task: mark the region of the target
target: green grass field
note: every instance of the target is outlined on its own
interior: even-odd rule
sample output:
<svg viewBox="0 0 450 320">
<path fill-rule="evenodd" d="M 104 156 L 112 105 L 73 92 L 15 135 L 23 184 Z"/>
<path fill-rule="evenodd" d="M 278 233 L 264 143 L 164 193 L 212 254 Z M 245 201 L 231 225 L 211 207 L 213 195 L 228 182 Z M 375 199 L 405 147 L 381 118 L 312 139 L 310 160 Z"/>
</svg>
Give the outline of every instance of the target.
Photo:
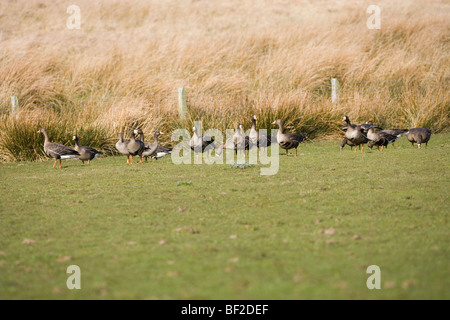
<svg viewBox="0 0 450 320">
<path fill-rule="evenodd" d="M 354 153 L 348 147 L 340 153 L 338 141 L 325 141 L 301 144 L 298 158 L 280 155 L 280 168 L 276 175 L 260 176 L 260 165 L 243 169 L 225 165 L 174 165 L 169 157 L 143 164 L 128 166 L 124 157 L 105 157 L 83 166 L 79 160 L 64 161 L 62 170 L 51 168 L 53 162 L 0 163 L 0 299 L 446 299 L 450 299 L 449 236 L 448 224 L 450 177 L 449 163 L 450 137 L 449 133 L 432 135 L 428 148 L 413 149 L 404 137 L 397 141 L 395 150 Z M 66 285 L 68 265 L 78 265 L 81 270 L 81 290 L 69 290 Z M 375 264 L 381 269 L 381 290 L 368 290 L 366 268 Z"/>
</svg>

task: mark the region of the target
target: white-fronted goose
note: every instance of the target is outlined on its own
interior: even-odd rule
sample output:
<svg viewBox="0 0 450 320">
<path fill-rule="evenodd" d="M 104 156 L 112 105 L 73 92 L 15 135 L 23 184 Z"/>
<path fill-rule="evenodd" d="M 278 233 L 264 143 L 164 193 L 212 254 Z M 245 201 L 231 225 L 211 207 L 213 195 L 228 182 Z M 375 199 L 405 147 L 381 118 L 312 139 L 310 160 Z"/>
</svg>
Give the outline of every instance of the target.
<svg viewBox="0 0 450 320">
<path fill-rule="evenodd" d="M 248 140 L 248 136 L 245 136 L 245 135 L 242 124 L 239 124 L 235 132 L 232 137 L 228 138 L 223 144 L 216 148 L 216 155 L 219 156 L 223 153 L 223 149 L 227 149 L 234 150 L 236 155 L 239 152 L 243 152 L 247 147 Z"/>
<path fill-rule="evenodd" d="M 409 130 L 406 134 L 407 139 L 412 143 L 412 147 L 414 147 L 414 143 L 417 143 L 419 149 L 421 148 L 421 144 L 424 143 L 427 145 L 432 133 L 428 128 L 411 128 L 413 129 L 409 129 Z"/>
<path fill-rule="evenodd" d="M 140 139 L 144 142 L 146 149 L 143 153 L 143 156 L 147 162 L 148 157 L 156 159 L 163 157 L 171 153 L 172 149 L 172 148 L 167 147 L 160 145 L 158 141 L 158 137 L 164 133 L 158 130 L 154 132 L 154 141 L 153 143 L 145 142 L 144 139 L 144 135 L 141 129 L 137 129 L 135 132 L 139 134 L 140 134 Z"/>
<path fill-rule="evenodd" d="M 394 143 L 401 135 L 396 136 L 380 131 L 375 131 L 375 126 L 371 126 L 368 130 L 367 134 L 367 138 L 373 142 L 368 145 L 371 150 L 374 145 L 375 145 L 379 148 L 381 145 L 381 151 L 390 143 Z"/>
<path fill-rule="evenodd" d="M 286 156 L 288 156 L 288 150 L 291 149 L 295 148 L 295 157 L 297 157 L 297 149 L 300 143 L 306 139 L 306 137 L 300 134 L 290 133 L 284 133 L 284 123 L 282 120 L 278 119 L 271 124 L 275 124 L 279 126 L 279 129 L 277 135 L 277 140 L 280 147 L 286 150 Z"/>
<path fill-rule="evenodd" d="M 124 140 L 123 137 L 122 133 L 118 133 L 117 135 L 119 140 L 116 142 L 115 146 L 118 151 L 124 155 L 128 156 L 127 157 L 127 164 L 129 164 L 130 153 L 129 152 L 127 146 L 129 142 L 129 140 Z"/>
<path fill-rule="evenodd" d="M 144 134 L 142 130 L 140 129 L 135 129 L 133 133 L 140 136 L 140 140 L 144 143 L 144 150 L 142 153 L 142 157 L 145 158 L 146 162 L 147 162 L 148 157 L 151 157 L 156 151 L 158 144 L 156 138 L 155 141 L 153 143 L 145 142 Z"/>
<path fill-rule="evenodd" d="M 234 148 L 236 155 L 239 151 L 239 153 L 243 153 L 245 149 L 245 135 L 244 131 L 243 126 L 242 124 L 239 124 L 235 133 L 233 137 Z"/>
<path fill-rule="evenodd" d="M 193 135 L 190 141 L 190 146 L 191 148 L 197 156 L 197 159 L 199 159 L 199 153 L 202 153 L 210 151 L 211 149 L 215 149 L 214 140 L 212 137 L 208 136 L 198 136 L 197 129 L 194 125 L 193 130 Z"/>
<path fill-rule="evenodd" d="M 260 151 L 260 153 L 262 148 L 263 152 L 265 148 L 270 146 L 272 141 L 273 137 L 265 132 L 259 132 L 256 128 L 256 123 L 257 119 L 256 115 L 252 115 L 252 126 L 251 128 L 248 136 L 246 136 L 246 142 L 245 148 L 247 151 L 256 146 Z"/>
<path fill-rule="evenodd" d="M 351 150 L 352 150 L 354 146 L 356 148 L 355 144 L 354 144 L 346 138 L 345 138 L 341 141 L 340 148 L 341 152 L 345 146 L 348 145 L 350 146 Z"/>
<path fill-rule="evenodd" d="M 157 159 L 168 155 L 172 153 L 173 148 L 160 145 L 158 139 L 158 137 L 164 133 L 158 130 L 156 132 L 155 130 L 154 138 L 157 143 L 158 143 L 156 151 L 151 157 L 151 158 L 155 158 L 157 161 Z"/>
<path fill-rule="evenodd" d="M 59 161 L 59 168 L 61 168 L 61 159 L 76 158 L 81 155 L 76 151 L 71 148 L 61 144 L 57 143 L 51 143 L 47 132 L 45 128 L 42 128 L 36 132 L 43 134 L 45 139 L 44 144 L 44 151 L 46 155 L 55 159 L 53 167 L 54 169 L 56 165 L 58 159 Z"/>
<path fill-rule="evenodd" d="M 348 117 L 349 116 L 344 116 L 343 120 L 347 123 L 347 129 L 345 134 L 345 138 L 346 138 L 355 145 L 355 153 L 356 151 L 356 146 L 362 145 L 361 146 L 361 152 L 363 152 L 364 146 L 369 140 L 368 140 L 367 136 L 363 133 L 363 129 L 361 125 L 357 126 L 352 125 Z"/>
<path fill-rule="evenodd" d="M 74 134 L 73 139 L 75 142 L 75 147 L 74 149 L 81 155 L 77 157 L 84 164 L 84 161 L 88 161 L 88 164 L 90 164 L 90 161 L 94 159 L 100 155 L 102 153 L 91 147 L 87 146 L 80 146 L 78 142 L 78 138 L 76 134 L 75 136 Z"/>
<path fill-rule="evenodd" d="M 139 155 L 138 156 L 140 157 L 140 161 L 137 163 L 141 163 L 143 162 L 143 158 L 142 153 L 146 150 L 144 142 L 139 139 L 136 139 L 134 129 L 131 134 L 131 137 L 129 142 L 127 145 L 127 149 L 130 155 L 130 163 L 132 166 L 133 162 L 133 156 Z"/>
<path fill-rule="evenodd" d="M 376 132 L 383 137 L 388 140 L 388 144 L 391 143 L 393 148 L 394 150 L 395 148 L 395 144 L 394 146 L 395 141 L 399 138 L 404 134 L 408 132 L 408 129 L 386 129 Z M 369 125 L 373 125 L 373 121 L 367 121 L 366 124 Z M 382 129 L 380 127 L 374 126 L 374 128 Z"/>
<path fill-rule="evenodd" d="M 373 146 L 377 146 L 379 152 L 380 150 L 380 146 L 382 147 L 381 151 L 383 151 L 383 149 L 385 146 L 386 148 L 389 143 L 389 141 L 383 137 L 379 137 L 381 138 L 375 141 L 374 140 L 370 140 L 368 143 L 368 147 L 371 151 L 373 147 Z"/>
</svg>

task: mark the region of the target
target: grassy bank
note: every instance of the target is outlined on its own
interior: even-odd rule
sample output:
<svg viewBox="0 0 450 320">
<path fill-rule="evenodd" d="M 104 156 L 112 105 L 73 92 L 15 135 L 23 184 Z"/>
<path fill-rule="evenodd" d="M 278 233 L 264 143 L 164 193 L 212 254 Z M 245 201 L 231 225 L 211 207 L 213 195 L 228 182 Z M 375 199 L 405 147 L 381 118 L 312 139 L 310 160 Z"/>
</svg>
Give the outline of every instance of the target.
<svg viewBox="0 0 450 320">
<path fill-rule="evenodd" d="M 280 171 L 274 176 L 260 176 L 260 165 L 243 169 L 225 165 L 175 165 L 167 158 L 140 165 L 127 166 L 125 157 L 105 157 L 85 166 L 79 161 L 64 161 L 62 170 L 52 169 L 52 161 L 9 163 L 0 164 L 0 213 L 0 298 L 5 299 L 41 298 L 70 299 L 307 299 L 321 298 L 342 299 L 449 299 L 448 207 L 450 134 L 433 135 L 428 148 L 412 149 L 404 137 L 397 142 L 395 151 L 354 153 L 347 149 L 340 153 L 338 140 L 301 144 L 299 158 L 280 156 Z M 381 290 L 369 290 L 366 286 L 368 265 L 378 265 L 381 270 Z M 67 290 L 68 265 L 78 265 L 81 270 L 81 290 Z"/>
</svg>

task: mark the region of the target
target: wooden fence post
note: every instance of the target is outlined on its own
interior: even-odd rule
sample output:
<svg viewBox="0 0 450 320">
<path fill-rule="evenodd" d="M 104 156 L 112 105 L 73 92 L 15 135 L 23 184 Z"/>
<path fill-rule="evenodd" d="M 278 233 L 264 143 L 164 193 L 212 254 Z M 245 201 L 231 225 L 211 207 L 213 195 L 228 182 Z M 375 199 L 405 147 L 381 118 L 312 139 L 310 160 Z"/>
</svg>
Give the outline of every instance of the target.
<svg viewBox="0 0 450 320">
<path fill-rule="evenodd" d="M 13 113 L 15 113 L 18 109 L 19 105 L 18 101 L 18 97 L 16 96 L 11 96 L 12 112 Z"/>
<path fill-rule="evenodd" d="M 332 102 L 335 103 L 339 103 L 340 90 L 340 86 L 339 81 L 337 78 L 333 78 L 331 79 L 332 95 Z"/>
<path fill-rule="evenodd" d="M 184 87 L 180 87 L 179 89 L 178 87 L 178 96 L 179 112 L 179 116 L 181 120 L 185 120 L 186 119 L 187 107 L 187 99 L 186 90 Z"/>
</svg>

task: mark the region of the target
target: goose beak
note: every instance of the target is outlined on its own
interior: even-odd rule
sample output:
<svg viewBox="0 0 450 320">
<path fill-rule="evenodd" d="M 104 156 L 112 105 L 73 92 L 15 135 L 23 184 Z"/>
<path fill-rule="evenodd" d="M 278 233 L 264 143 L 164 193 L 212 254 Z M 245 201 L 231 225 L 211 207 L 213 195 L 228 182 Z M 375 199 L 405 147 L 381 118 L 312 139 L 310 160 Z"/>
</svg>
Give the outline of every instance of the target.
<svg viewBox="0 0 450 320">
<path fill-rule="evenodd" d="M 164 134 L 164 132 L 160 132 L 160 135 Z"/>
<path fill-rule="evenodd" d="M 271 123 L 275 125 L 276 123 L 275 124 L 276 121 L 275 121 Z"/>
</svg>

